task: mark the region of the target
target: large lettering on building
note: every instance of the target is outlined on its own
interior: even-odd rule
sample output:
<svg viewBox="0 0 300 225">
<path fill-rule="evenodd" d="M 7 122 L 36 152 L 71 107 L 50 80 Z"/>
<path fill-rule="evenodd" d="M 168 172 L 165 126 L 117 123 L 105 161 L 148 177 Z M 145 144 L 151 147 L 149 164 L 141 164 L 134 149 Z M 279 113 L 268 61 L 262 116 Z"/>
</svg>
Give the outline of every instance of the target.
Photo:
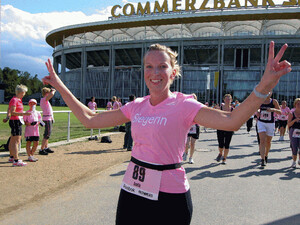
<svg viewBox="0 0 300 225">
<path fill-rule="evenodd" d="M 235 8 L 239 9 L 243 7 L 245 8 L 250 7 L 258 8 L 259 7 L 272 7 L 276 6 L 273 0 L 229 0 L 226 4 L 224 0 L 186 0 L 185 2 L 181 0 L 172 0 L 172 4 L 170 8 L 167 0 L 165 0 L 161 3 L 155 0 L 155 3 L 151 5 L 149 1 L 148 1 L 143 5 L 139 2 L 136 6 L 132 3 L 128 3 L 123 6 L 117 5 L 113 6 L 111 10 L 111 15 L 116 18 L 122 16 L 142 15 L 146 14 L 157 13 L 167 13 L 170 11 L 175 12 L 187 11 L 208 10 L 215 9 L 215 10 Z M 284 0 L 280 6 L 286 7 L 291 6 L 296 6 L 300 4 L 300 0 Z M 196 7 L 200 2 L 200 7 Z"/>
</svg>

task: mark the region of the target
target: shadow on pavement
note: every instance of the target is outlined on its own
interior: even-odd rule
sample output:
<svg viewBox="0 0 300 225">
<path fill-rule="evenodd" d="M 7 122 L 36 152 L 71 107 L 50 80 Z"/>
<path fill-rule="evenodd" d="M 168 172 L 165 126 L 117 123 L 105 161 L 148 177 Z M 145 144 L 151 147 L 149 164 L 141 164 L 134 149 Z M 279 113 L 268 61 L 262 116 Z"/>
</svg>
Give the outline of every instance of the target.
<svg viewBox="0 0 300 225">
<path fill-rule="evenodd" d="M 285 224 L 292 225 L 299 225 L 300 221 L 300 214 L 299 214 L 289 217 L 278 220 L 277 221 L 269 222 L 263 225 L 281 225 Z"/>
<path fill-rule="evenodd" d="M 268 169 L 267 166 L 265 168 L 259 171 L 252 171 L 242 175 L 240 175 L 240 177 L 245 178 L 253 176 L 271 176 L 277 174 L 282 174 L 283 176 L 278 179 L 282 180 L 291 180 L 295 178 L 300 178 L 300 174 L 295 172 L 296 169 L 289 167 L 287 167 L 279 169 Z"/>
<path fill-rule="evenodd" d="M 64 153 L 67 154 L 80 154 L 84 155 L 91 154 L 96 154 L 111 153 L 116 153 L 123 152 L 127 151 L 121 148 L 119 148 L 117 149 L 102 150 L 98 150 L 92 151 L 94 150 L 86 151 L 82 151 L 76 152 Z"/>
<path fill-rule="evenodd" d="M 119 172 L 114 174 L 110 174 L 110 176 L 114 177 L 118 176 L 122 176 L 125 175 L 126 170 L 122 170 L 124 171 L 119 171 Z"/>
<path fill-rule="evenodd" d="M 224 178 L 234 176 L 234 174 L 238 173 L 252 169 L 253 169 L 258 166 L 256 165 L 252 165 L 250 166 L 238 169 L 226 169 L 214 172 L 208 171 L 204 171 L 194 176 L 189 179 L 194 180 L 203 179 L 208 177 L 213 178 Z M 206 166 L 198 168 L 190 168 L 186 168 L 186 171 L 192 172 L 190 171 L 195 170 L 199 170 L 208 169 L 212 167 L 220 166 L 224 166 L 223 165 L 215 163 L 209 165 L 211 166 L 207 168 L 204 168 L 208 166 Z"/>
</svg>

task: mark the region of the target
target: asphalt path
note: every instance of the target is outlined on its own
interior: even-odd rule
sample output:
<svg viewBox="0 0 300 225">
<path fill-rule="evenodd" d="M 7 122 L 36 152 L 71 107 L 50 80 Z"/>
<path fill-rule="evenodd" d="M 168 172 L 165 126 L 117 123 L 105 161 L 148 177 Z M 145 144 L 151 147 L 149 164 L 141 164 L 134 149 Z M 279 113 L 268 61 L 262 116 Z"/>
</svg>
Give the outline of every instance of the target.
<svg viewBox="0 0 300 225">
<path fill-rule="evenodd" d="M 278 141 L 278 135 L 273 138 L 271 150 L 269 156 L 269 162 L 265 168 L 260 167 L 260 158 L 258 154 L 255 129 L 248 134 L 244 127 L 233 135 L 233 138 L 226 166 L 214 161 L 218 153 L 218 148 L 215 131 L 202 132 L 199 139 L 196 143 L 196 151 L 194 157 L 195 164 L 184 164 L 190 184 L 194 208 L 192 221 L 191 225 L 234 224 L 300 224 L 300 166 L 296 169 L 291 169 L 291 153 L 287 134 L 284 141 Z M 22 224 L 26 225 L 33 224 L 54 224 L 71 225 L 93 224 L 110 225 L 114 224 L 116 208 L 121 181 L 126 169 L 128 162 L 120 163 L 100 173 L 88 180 L 52 196 L 8 214 L 0 224 Z"/>
</svg>

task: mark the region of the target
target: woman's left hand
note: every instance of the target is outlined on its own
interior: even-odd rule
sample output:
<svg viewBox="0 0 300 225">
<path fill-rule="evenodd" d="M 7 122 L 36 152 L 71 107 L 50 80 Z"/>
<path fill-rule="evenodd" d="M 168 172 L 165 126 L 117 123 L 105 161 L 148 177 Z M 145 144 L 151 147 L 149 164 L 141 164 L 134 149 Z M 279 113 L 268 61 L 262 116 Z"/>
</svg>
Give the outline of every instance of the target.
<svg viewBox="0 0 300 225">
<path fill-rule="evenodd" d="M 266 66 L 265 71 L 260 82 L 256 88 L 257 91 L 263 94 L 266 94 L 270 92 L 277 85 L 279 81 L 282 76 L 292 71 L 291 65 L 288 61 L 284 60 L 285 61 L 280 61 L 288 45 L 286 44 L 283 45 L 280 50 L 274 58 L 274 48 L 275 44 L 274 41 L 270 41 L 269 51 L 268 62 Z"/>
</svg>

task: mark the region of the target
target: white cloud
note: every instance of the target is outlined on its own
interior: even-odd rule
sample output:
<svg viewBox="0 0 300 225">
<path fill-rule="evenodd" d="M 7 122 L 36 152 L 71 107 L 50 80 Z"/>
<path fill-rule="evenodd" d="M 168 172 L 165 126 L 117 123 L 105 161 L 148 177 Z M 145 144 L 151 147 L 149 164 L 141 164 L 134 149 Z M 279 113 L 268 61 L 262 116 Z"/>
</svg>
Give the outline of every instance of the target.
<svg viewBox="0 0 300 225">
<path fill-rule="evenodd" d="M 45 37 L 48 32 L 54 29 L 64 26 L 83 23 L 107 20 L 110 15 L 110 11 L 111 7 L 97 12 L 97 14 L 87 15 L 80 11 L 72 12 L 60 12 L 40 13 L 32 14 L 21 10 L 9 5 L 3 5 L 1 8 L 1 54 L 0 67 L 8 67 L 31 73 L 33 75 L 38 73 L 40 79 L 45 72 L 45 67 L 44 63 L 49 56 L 51 59 L 52 49 L 45 41 Z"/>
<path fill-rule="evenodd" d="M 46 34 L 50 31 L 57 28 L 68 25 L 71 25 L 79 23 L 83 23 L 99 21 L 107 20 L 110 15 L 110 10 L 106 9 L 98 12 L 100 14 L 86 15 L 82 12 L 78 11 L 74 12 L 61 12 L 39 13 L 33 14 L 17 9 L 10 5 L 3 5 L 1 9 L 2 18 L 1 25 L 2 32 L 6 32 L 18 39 L 28 38 L 37 39 L 44 39 Z"/>
</svg>

